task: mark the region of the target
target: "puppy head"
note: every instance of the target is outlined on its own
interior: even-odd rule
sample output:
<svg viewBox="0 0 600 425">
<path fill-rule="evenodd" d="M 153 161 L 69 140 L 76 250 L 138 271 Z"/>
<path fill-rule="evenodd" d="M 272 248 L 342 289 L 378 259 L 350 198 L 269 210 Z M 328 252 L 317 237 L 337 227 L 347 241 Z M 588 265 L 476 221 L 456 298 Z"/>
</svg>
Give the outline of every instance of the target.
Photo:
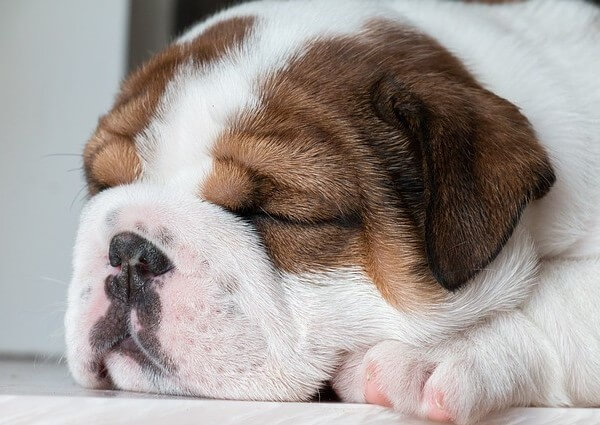
<svg viewBox="0 0 600 425">
<path fill-rule="evenodd" d="M 206 28 L 194 39 L 171 46 L 126 80 L 112 110 L 101 121 L 84 154 L 86 176 L 92 198 L 84 210 L 74 252 L 74 271 L 66 320 L 68 359 L 73 375 L 83 385 L 232 398 L 300 400 L 309 397 L 335 370 L 341 354 L 391 336 L 403 338 L 435 309 L 456 306 L 456 290 L 480 274 L 480 270 L 494 260 L 510 236 L 526 203 L 547 193 L 554 178 L 546 156 L 527 121 L 513 105 L 482 88 L 454 57 L 431 39 L 388 22 L 366 22 L 359 35 L 322 37 L 293 46 L 282 45 L 277 58 L 270 57 L 261 40 L 269 37 L 269 26 L 250 17 L 227 19 Z M 499 307 L 479 299 L 479 313 Z M 468 319 L 457 317 L 452 325 L 468 324 Z M 287 52 L 282 66 L 281 51 Z"/>
</svg>

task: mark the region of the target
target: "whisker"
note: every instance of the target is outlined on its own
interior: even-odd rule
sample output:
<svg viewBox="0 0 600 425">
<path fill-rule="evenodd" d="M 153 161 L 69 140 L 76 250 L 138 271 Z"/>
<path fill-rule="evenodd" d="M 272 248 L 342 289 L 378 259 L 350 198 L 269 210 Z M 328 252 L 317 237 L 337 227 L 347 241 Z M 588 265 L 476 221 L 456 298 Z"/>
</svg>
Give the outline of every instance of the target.
<svg viewBox="0 0 600 425">
<path fill-rule="evenodd" d="M 56 306 L 51 310 L 47 310 L 44 312 L 46 315 L 54 317 L 59 316 L 65 316 L 67 307 L 68 306 L 64 305 L 62 306 Z"/>
<path fill-rule="evenodd" d="M 84 184 L 78 192 L 77 192 L 70 205 L 69 210 L 70 211 L 72 211 L 73 206 L 78 199 L 82 192 L 83 191 L 84 191 L 86 187 Z"/>
<path fill-rule="evenodd" d="M 262 207 L 260 207 L 260 210 L 270 218 L 274 220 L 275 220 L 273 216 Z"/>
<path fill-rule="evenodd" d="M 63 335 L 63 330 L 62 328 L 58 328 L 49 334 L 49 338 L 50 340 L 54 340 L 61 339 L 62 341 Z"/>
<path fill-rule="evenodd" d="M 50 316 L 58 314 L 64 314 L 66 310 L 67 306 L 66 300 L 62 300 L 60 301 L 52 302 L 41 306 L 37 308 L 30 308 L 25 311 L 30 312 L 36 314 L 41 314 Z"/>
<path fill-rule="evenodd" d="M 53 278 L 44 276 L 40 276 L 40 280 L 41 279 L 48 282 L 55 283 L 65 286 L 68 286 L 68 282 L 63 281 L 58 279 Z"/>
<path fill-rule="evenodd" d="M 57 157 L 80 157 L 84 156 L 82 154 L 70 153 L 53 153 L 51 154 L 47 154 L 42 156 L 42 158 Z"/>
</svg>

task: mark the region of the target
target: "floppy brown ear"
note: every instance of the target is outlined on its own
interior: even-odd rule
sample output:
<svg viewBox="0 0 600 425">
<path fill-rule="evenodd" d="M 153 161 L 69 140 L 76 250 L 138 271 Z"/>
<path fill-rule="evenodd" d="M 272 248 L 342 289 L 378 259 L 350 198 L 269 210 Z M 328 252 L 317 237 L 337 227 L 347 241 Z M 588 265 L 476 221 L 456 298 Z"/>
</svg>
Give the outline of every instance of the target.
<svg viewBox="0 0 600 425">
<path fill-rule="evenodd" d="M 419 198 L 407 204 L 422 229 L 428 265 L 437 281 L 448 290 L 455 290 L 470 279 L 495 258 L 509 238 L 521 215 L 523 209 L 529 202 L 545 195 L 556 180 L 546 153 L 537 140 L 529 122 L 513 104 L 472 83 L 453 80 L 441 75 L 428 75 L 427 78 L 415 78 L 402 81 L 394 77 L 384 77 L 374 88 L 373 104 L 379 117 L 403 133 L 416 163 L 416 174 L 421 176 L 423 192 Z"/>
</svg>

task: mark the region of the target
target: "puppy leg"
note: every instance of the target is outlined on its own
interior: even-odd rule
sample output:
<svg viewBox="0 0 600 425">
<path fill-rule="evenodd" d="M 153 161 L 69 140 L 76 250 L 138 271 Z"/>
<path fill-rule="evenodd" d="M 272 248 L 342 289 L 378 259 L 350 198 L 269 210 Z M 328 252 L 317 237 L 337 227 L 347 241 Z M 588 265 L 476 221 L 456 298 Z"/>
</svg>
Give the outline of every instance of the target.
<svg viewBox="0 0 600 425">
<path fill-rule="evenodd" d="M 569 405 L 568 397 L 564 394 L 561 370 L 557 357 L 542 334 L 520 313 L 512 312 L 495 318 L 468 332 L 435 347 L 426 350 L 412 347 L 397 341 L 383 341 L 364 353 L 350 356 L 334 380 L 334 387 L 344 400 L 359 402 L 369 401 L 391 406 L 400 412 L 440 421 L 447 421 L 462 424 L 474 422 L 490 412 L 512 406 L 543 405 Z"/>
</svg>

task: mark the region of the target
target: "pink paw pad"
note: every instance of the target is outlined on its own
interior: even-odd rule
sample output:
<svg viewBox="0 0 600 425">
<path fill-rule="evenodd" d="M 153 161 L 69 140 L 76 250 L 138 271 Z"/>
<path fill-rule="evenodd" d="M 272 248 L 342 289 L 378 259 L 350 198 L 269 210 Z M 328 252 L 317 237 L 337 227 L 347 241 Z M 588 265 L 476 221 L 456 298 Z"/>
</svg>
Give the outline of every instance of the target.
<svg viewBox="0 0 600 425">
<path fill-rule="evenodd" d="M 367 368 L 365 379 L 364 388 L 364 397 L 366 403 L 378 405 L 386 407 L 392 407 L 392 405 L 388 398 L 384 395 L 380 388 L 379 380 L 378 376 L 378 372 L 376 368 L 373 364 L 369 364 Z"/>
<path fill-rule="evenodd" d="M 426 400 L 427 406 L 427 418 L 434 421 L 443 422 L 452 422 L 453 418 L 448 411 L 445 406 L 444 396 L 443 392 L 439 391 L 431 391 L 428 396 Z"/>
</svg>

